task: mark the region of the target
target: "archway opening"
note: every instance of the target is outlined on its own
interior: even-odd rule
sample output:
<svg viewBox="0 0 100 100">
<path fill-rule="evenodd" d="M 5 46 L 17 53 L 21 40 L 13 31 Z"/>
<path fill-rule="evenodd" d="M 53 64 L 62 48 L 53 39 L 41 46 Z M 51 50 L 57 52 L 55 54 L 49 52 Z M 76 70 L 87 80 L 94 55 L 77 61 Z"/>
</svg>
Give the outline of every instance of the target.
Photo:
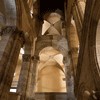
<svg viewBox="0 0 100 100">
<path fill-rule="evenodd" d="M 67 92 L 66 85 L 65 69 L 63 61 L 63 55 L 58 51 L 52 47 L 46 47 L 40 51 L 39 55 L 40 59 L 37 65 L 37 70 L 36 79 L 36 83 L 35 92 Z"/>
</svg>

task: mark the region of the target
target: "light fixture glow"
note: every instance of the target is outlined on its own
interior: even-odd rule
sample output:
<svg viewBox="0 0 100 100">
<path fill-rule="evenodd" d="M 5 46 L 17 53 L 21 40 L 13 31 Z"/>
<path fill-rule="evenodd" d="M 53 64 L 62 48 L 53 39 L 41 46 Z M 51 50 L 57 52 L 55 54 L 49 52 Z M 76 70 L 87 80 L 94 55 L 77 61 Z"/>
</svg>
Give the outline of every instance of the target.
<svg viewBox="0 0 100 100">
<path fill-rule="evenodd" d="M 24 54 L 24 50 L 25 49 L 21 48 L 20 53 L 23 54 Z"/>
<path fill-rule="evenodd" d="M 16 92 L 16 89 L 10 89 L 10 92 Z"/>
</svg>

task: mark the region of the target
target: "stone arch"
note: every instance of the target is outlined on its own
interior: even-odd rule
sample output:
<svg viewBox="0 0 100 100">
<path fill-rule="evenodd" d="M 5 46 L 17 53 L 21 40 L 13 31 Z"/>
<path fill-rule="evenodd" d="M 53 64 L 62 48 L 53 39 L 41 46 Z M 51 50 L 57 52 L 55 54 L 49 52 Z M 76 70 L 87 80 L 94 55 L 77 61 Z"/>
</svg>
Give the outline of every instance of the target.
<svg viewBox="0 0 100 100">
<path fill-rule="evenodd" d="M 53 11 L 49 12 L 51 11 L 46 12 L 43 17 L 45 21 L 50 15 L 50 14 L 54 13 L 56 14 L 60 17 L 58 18 L 62 18 L 63 16 L 62 11 L 58 9 L 56 10 L 54 11 L 56 12 Z"/>
<path fill-rule="evenodd" d="M 81 44 L 80 42 L 80 47 L 79 58 L 81 59 L 78 59 L 78 63 L 76 76 L 75 85 L 75 90 L 76 92 L 75 92 L 78 99 L 81 99 L 81 96 L 80 97 L 79 92 L 81 93 L 82 96 L 83 95 L 85 94 L 83 93 L 77 89 L 81 89 L 80 88 L 80 86 L 81 82 L 82 82 L 80 77 L 82 77 L 82 69 L 85 67 L 82 65 L 85 65 L 85 64 L 81 64 L 86 61 L 85 59 L 87 56 L 88 62 L 88 64 L 86 64 L 87 67 L 91 69 L 90 70 L 92 76 L 90 76 L 91 78 L 91 82 L 92 80 L 95 87 L 95 89 L 96 91 L 100 90 L 100 86 L 97 84 L 100 84 L 100 73 L 98 73 L 98 66 L 96 52 L 96 34 L 97 26 L 100 16 L 100 1 L 98 0 L 97 1 L 93 0 L 91 3 L 87 0 L 85 13 L 84 18 L 82 33 Z M 89 85 L 85 83 L 86 84 L 84 84 L 86 88 L 88 88 L 89 93 L 91 89 L 90 87 L 89 89 Z M 86 80 L 85 78 L 85 82 L 89 80 L 88 79 Z M 93 90 L 94 88 L 94 87 L 92 88 Z M 83 74 L 84 75 L 87 73 Z M 76 91 L 76 90 L 78 90 L 78 91 Z M 91 13 L 88 13 L 89 12 Z M 86 54 L 88 55 L 85 55 Z"/>
<path fill-rule="evenodd" d="M 51 55 L 51 58 L 55 60 L 56 63 L 55 63 L 58 69 L 59 68 L 65 75 L 65 72 L 63 68 L 61 66 L 62 64 L 61 63 L 63 63 L 64 58 L 62 53 L 51 46 L 48 46 L 44 48 L 40 51 L 39 55 L 39 57 L 44 50 L 46 51 L 46 48 L 48 53 L 48 48 L 52 50 L 50 51 L 55 50 L 57 53 L 53 55 Z M 60 55 L 60 60 L 61 58 L 60 62 L 56 61 L 54 58 L 58 59 L 57 58 L 57 57 L 54 56 L 58 55 L 59 58 Z M 45 68 L 47 66 L 43 65 L 45 67 L 41 68 L 41 70 Z M 48 61 L 50 58 L 47 59 L 47 60 Z M 41 58 L 40 57 L 40 59 L 41 59 Z M 62 62 L 61 61 L 62 59 Z"/>
<path fill-rule="evenodd" d="M 62 85 L 61 85 L 66 76 L 65 75 L 65 67 L 63 63 L 63 55 L 58 51 L 53 48 L 54 47 L 49 46 L 47 47 L 46 47 L 41 50 L 39 55 L 40 59 L 37 65 L 37 73 L 36 77 L 37 75 L 36 82 L 36 92 L 65 92 L 66 88 L 66 87 L 65 83 L 66 83 L 64 80 L 64 86 L 65 88 L 63 89 L 62 90 Z M 57 88 L 54 87 L 53 84 L 54 83 L 56 82 L 57 84 Z M 47 86 L 43 84 L 47 84 L 47 81 L 49 81 L 48 86 Z M 58 56 L 60 53 L 61 55 L 58 57 Z M 51 80 L 48 80 L 49 78 Z M 50 74 L 51 73 L 53 74 Z M 39 88 L 40 87 L 42 88 Z"/>
<path fill-rule="evenodd" d="M 100 16 L 100 1 L 98 0 L 94 3 L 97 5 L 93 5 L 93 9 L 92 9 L 90 22 L 89 31 L 89 42 L 88 40 L 89 46 L 89 52 L 90 58 L 93 58 L 89 60 L 91 61 L 90 62 L 92 66 L 91 66 L 93 73 L 93 75 L 95 76 L 94 79 L 98 90 L 99 88 L 100 90 L 100 86 L 97 84 L 100 84 L 100 69 L 98 69 L 99 67 L 98 68 L 99 65 L 98 64 L 96 50 L 96 40 L 97 30 L 98 28 L 97 27 L 99 22 Z"/>
<path fill-rule="evenodd" d="M 97 84 L 100 84 L 100 76 L 98 72 L 98 67 L 96 53 L 96 34 L 97 26 L 100 16 L 100 1 L 98 0 L 97 1 L 93 0 L 91 2 L 91 3 L 87 0 L 86 4 L 86 8 L 84 18 L 82 32 L 80 46 L 79 58 L 81 59 L 78 59 L 78 62 L 76 75 L 75 84 L 75 95 L 76 95 L 78 99 L 82 99 L 82 95 L 85 99 L 87 97 L 84 97 L 85 92 L 85 90 L 83 94 L 83 92 L 81 92 L 80 86 L 82 82 L 85 82 L 84 85 L 85 86 L 83 90 L 85 89 L 86 90 L 91 93 L 91 90 L 95 90 L 96 91 L 100 90 L 100 86 Z M 87 79 L 85 78 L 85 80 L 82 80 L 81 78 L 83 73 L 83 76 L 86 75 L 86 73 L 84 73 L 88 70 L 86 69 L 89 69 L 87 73 L 88 76 L 89 72 L 90 74 Z M 91 85 L 86 83 L 90 82 L 89 81 L 93 83 L 93 86 L 92 87 L 88 87 Z M 85 72 L 81 72 L 83 71 L 81 70 L 85 70 Z M 79 93 L 81 93 L 81 97 L 80 95 Z M 90 77 L 90 80 L 87 80 L 89 79 Z M 90 97 L 89 95 L 88 97 Z"/>
<path fill-rule="evenodd" d="M 85 11 L 85 6 L 86 6 L 86 0 L 78 0 L 79 7 L 80 6 L 79 9 L 81 9 L 82 13 L 84 14 Z M 80 8 L 80 7 L 82 7 Z"/>
</svg>

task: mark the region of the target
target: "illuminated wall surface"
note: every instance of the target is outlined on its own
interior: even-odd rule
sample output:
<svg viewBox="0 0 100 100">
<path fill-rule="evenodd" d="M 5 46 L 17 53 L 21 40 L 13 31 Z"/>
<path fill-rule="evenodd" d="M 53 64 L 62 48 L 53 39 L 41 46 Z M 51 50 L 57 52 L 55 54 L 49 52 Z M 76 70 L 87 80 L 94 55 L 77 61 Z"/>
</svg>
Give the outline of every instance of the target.
<svg viewBox="0 0 100 100">
<path fill-rule="evenodd" d="M 36 86 L 36 90 L 34 91 L 39 92 L 66 92 L 66 85 L 65 76 L 64 69 L 65 69 L 62 60 L 63 62 L 63 55 L 59 52 L 51 47 L 46 47 L 48 48 L 45 48 L 41 51 L 40 56 L 40 60 L 37 66 L 38 66 L 37 69 L 37 73 Z"/>
</svg>

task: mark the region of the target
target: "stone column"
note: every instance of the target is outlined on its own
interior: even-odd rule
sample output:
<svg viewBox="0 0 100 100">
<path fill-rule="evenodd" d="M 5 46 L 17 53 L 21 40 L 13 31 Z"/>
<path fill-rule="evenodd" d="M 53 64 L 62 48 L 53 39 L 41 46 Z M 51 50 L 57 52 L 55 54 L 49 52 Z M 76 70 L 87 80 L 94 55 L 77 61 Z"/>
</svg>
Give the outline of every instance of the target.
<svg viewBox="0 0 100 100">
<path fill-rule="evenodd" d="M 79 42 L 76 30 L 75 26 L 72 24 L 70 25 L 70 29 L 68 37 L 70 50 L 70 55 L 72 63 L 72 68 L 74 77 L 75 79 L 77 66 L 78 58 L 78 54 L 79 46 Z"/>
<path fill-rule="evenodd" d="M 36 34 L 36 36 L 40 35 L 42 30 L 42 19 L 39 14 L 39 1 L 37 0 L 38 1 L 34 1 L 33 6 L 33 19 L 34 31 Z"/>
<path fill-rule="evenodd" d="M 79 0 L 76 4 L 79 14 L 81 21 L 81 23 L 82 21 L 83 23 L 84 13 L 82 9 L 82 5 L 81 7 L 80 2 Z"/>
<path fill-rule="evenodd" d="M 35 94 L 36 81 L 36 75 L 37 73 L 36 72 L 37 68 L 37 64 L 39 60 L 39 56 L 35 55 L 32 57 L 33 65 L 32 80 L 33 90 L 34 99 L 38 100 L 37 99 L 37 98 L 41 98 L 41 100 L 42 100 L 41 96 L 39 94 Z"/>
<path fill-rule="evenodd" d="M 32 86 L 34 86 L 33 81 L 33 64 L 31 59 L 31 65 L 30 65 L 28 79 L 27 84 L 26 95 L 26 99 L 24 100 L 33 100 L 34 98 L 34 92 L 33 91 L 34 87 Z"/>
<path fill-rule="evenodd" d="M 17 92 L 21 95 L 21 99 L 19 100 L 25 100 L 26 96 L 26 92 L 28 79 L 29 73 L 30 64 L 31 56 L 30 54 L 23 54 L 22 61 L 23 59 L 22 66 L 20 74 L 18 83 Z"/>
<path fill-rule="evenodd" d="M 21 32 L 17 30 L 16 31 L 16 32 L 12 34 L 15 34 L 15 38 L 13 46 L 10 54 L 9 59 L 7 63 L 7 64 L 3 78 L 1 83 L 1 87 L 2 91 L 0 99 L 3 100 L 7 100 L 9 91 L 10 91 L 11 84 L 13 79 L 13 77 L 17 63 L 18 58 L 21 47 L 23 43 L 23 41 L 22 32 Z"/>
<path fill-rule="evenodd" d="M 37 62 L 36 57 L 32 57 L 33 60 L 34 58 L 33 64 L 31 60 L 31 55 L 29 54 L 24 54 L 23 57 L 23 62 L 21 71 L 18 84 L 18 88 L 17 92 L 21 95 L 21 99 L 19 100 L 33 100 L 34 98 L 34 90 L 35 80 L 36 66 Z"/>
<path fill-rule="evenodd" d="M 65 57 L 64 56 L 64 60 L 65 70 L 66 82 L 67 92 L 67 99 L 70 100 L 68 99 L 75 100 L 74 91 L 74 80 L 72 74 L 70 60 L 71 60 L 69 56 Z"/>
<path fill-rule="evenodd" d="M 76 3 L 73 8 L 73 16 L 76 26 L 78 34 L 79 42 L 81 39 L 81 34 L 82 24 L 82 20 L 80 18 L 78 10 L 76 6 Z"/>
<path fill-rule="evenodd" d="M 27 84 L 26 95 L 26 96 L 25 100 L 33 100 L 34 98 L 34 90 L 33 92 L 34 88 L 34 75 L 33 77 L 34 71 L 34 67 L 32 59 L 31 58 L 30 63 L 29 72 Z M 33 54 L 32 50 L 31 52 L 31 56 Z M 32 44 L 31 51 L 33 47 L 33 46 Z M 32 56 L 32 58 L 33 58 L 33 57 Z"/>
<path fill-rule="evenodd" d="M 38 22 L 39 26 L 38 24 L 39 28 L 38 36 L 41 36 L 42 34 L 42 26 L 44 22 L 42 18 L 40 17 L 38 18 Z M 38 31 L 38 28 L 37 29 Z"/>
<path fill-rule="evenodd" d="M 41 36 L 42 35 L 42 31 L 43 19 L 38 15 L 33 14 L 33 18 L 34 28 L 35 30 L 34 31 L 36 34 L 36 36 Z"/>
</svg>

